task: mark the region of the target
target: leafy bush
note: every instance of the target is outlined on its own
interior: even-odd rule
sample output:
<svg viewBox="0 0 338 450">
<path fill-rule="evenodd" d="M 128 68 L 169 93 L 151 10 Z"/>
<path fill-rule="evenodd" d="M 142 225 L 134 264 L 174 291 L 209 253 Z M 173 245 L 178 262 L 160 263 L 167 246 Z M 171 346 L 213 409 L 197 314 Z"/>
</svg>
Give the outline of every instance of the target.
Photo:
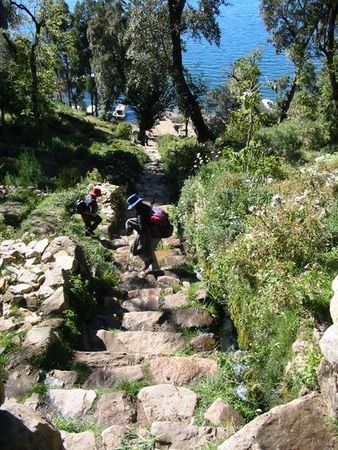
<svg viewBox="0 0 338 450">
<path fill-rule="evenodd" d="M 111 145 L 95 143 L 91 146 L 90 150 L 92 163 L 96 166 L 106 179 L 115 184 L 125 185 L 127 183 L 133 187 L 143 169 L 144 165 L 149 159 L 145 152 L 140 147 L 134 146 L 125 141 L 119 140 L 114 140 Z"/>
<path fill-rule="evenodd" d="M 196 172 L 196 158 L 198 153 L 204 150 L 198 146 L 195 138 L 188 138 L 180 139 L 173 136 L 164 136 L 159 138 L 158 143 L 158 147 L 161 157 L 165 174 L 169 183 L 173 199 L 177 198 L 185 180 Z"/>
<path fill-rule="evenodd" d="M 255 162 L 248 164 L 247 154 L 230 156 L 225 155 L 218 161 L 203 167 L 195 178 L 189 179 L 185 184 L 177 208 L 177 216 L 189 249 L 195 258 L 209 288 L 209 292 L 215 302 L 226 302 L 237 330 L 239 347 L 249 352 L 249 368 L 246 378 L 252 397 L 264 408 L 268 408 L 296 394 L 296 381 L 283 392 L 281 386 L 286 366 L 292 356 L 291 347 L 298 335 L 304 321 L 312 319 L 322 321 L 329 320 L 329 306 L 331 279 L 337 274 L 338 235 L 337 223 L 338 209 L 335 197 L 338 186 L 337 158 L 333 155 L 318 159 L 313 166 L 296 170 L 284 171 L 285 180 L 270 179 L 264 186 L 261 180 L 267 180 L 270 164 L 267 171 L 257 172 Z M 303 377 L 310 386 L 314 384 L 309 374 Z"/>
<path fill-rule="evenodd" d="M 41 187 L 44 181 L 41 166 L 35 154 L 32 150 L 26 150 L 20 154 L 16 166 L 16 175 L 13 176 L 9 175 L 7 177 L 6 184 L 10 184 L 21 187 L 27 187 L 31 186 L 36 188 Z"/>
</svg>

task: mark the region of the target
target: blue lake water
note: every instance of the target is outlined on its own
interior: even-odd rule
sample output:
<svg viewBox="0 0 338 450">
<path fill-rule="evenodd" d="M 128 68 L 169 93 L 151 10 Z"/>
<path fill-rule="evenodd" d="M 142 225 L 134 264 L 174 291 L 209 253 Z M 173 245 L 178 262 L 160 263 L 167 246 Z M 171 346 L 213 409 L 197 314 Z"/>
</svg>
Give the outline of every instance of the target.
<svg viewBox="0 0 338 450">
<path fill-rule="evenodd" d="M 262 96 L 268 98 L 273 98 L 275 94 L 264 85 L 265 80 L 272 80 L 284 75 L 292 74 L 293 67 L 290 61 L 283 55 L 276 55 L 273 47 L 268 41 L 269 36 L 265 30 L 259 9 L 260 0 L 232 0 L 231 5 L 222 7 L 218 21 L 222 34 L 220 46 L 211 45 L 204 40 L 196 41 L 188 37 L 186 41 L 186 50 L 184 57 L 185 66 L 194 74 L 203 75 L 210 88 L 223 84 L 232 64 L 239 58 L 244 56 L 254 49 L 260 50 L 262 54 L 261 70 L 262 74 Z M 74 6 L 75 0 L 68 1 L 71 10 Z"/>
</svg>

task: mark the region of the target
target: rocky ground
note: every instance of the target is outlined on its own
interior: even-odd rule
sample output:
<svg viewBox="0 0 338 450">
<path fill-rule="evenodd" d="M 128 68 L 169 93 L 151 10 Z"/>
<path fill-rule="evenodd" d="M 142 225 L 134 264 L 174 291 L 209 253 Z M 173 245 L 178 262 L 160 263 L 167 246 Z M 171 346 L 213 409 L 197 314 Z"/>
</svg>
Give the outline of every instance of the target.
<svg viewBox="0 0 338 450">
<path fill-rule="evenodd" d="M 42 355 L 55 356 L 63 342 L 60 338 L 66 319 L 61 312 L 72 307 L 69 291 L 70 272 L 80 273 L 90 281 L 93 277 L 92 269 L 87 266 L 79 247 L 66 236 L 32 241 L 4 241 L 0 248 L 2 273 L 0 287 L 2 293 L 0 327 L 3 336 L 11 336 L 11 348 L 20 348 L 8 365 L 8 377 L 5 387 L 0 383 L 2 401 L 6 399 L 0 410 L 0 448 L 4 450 L 16 449 L 65 450 L 161 449 L 182 450 L 215 448 L 222 442 L 221 449 L 338 449 L 337 439 L 328 428 L 324 413 L 327 403 L 337 412 L 336 400 L 331 391 L 326 396 L 311 393 L 289 404 L 276 408 L 245 425 L 242 416 L 223 400 L 216 398 L 204 415 L 206 426 L 196 425 L 195 414 L 199 399 L 191 387 L 204 378 L 216 376 L 219 370 L 212 351 L 218 346 L 218 323 L 207 307 L 207 292 L 200 286 L 194 274 L 183 270 L 185 258 L 182 242 L 175 236 L 164 240 L 157 253 L 162 270 L 155 273 L 141 272 L 142 261 L 130 255 L 129 246 L 132 238 L 121 232 L 109 246 L 121 276 L 121 285 L 101 295 L 100 302 L 92 318 L 81 331 L 82 335 L 71 354 L 72 369 L 57 366 L 43 372 L 36 363 Z M 147 149 L 151 159 L 140 182 L 138 193 L 151 203 L 166 204 L 168 199 L 156 147 L 152 140 Z M 323 340 L 323 348 L 330 366 L 321 379 L 332 382 L 338 376 L 334 364 L 337 358 L 330 343 L 337 336 L 337 332 Z M 105 185 L 102 206 L 109 218 L 109 199 L 111 186 Z M 67 423 L 78 427 L 77 433 L 68 430 Z M 69 431 L 58 431 L 50 422 L 61 428 Z M 240 431 L 228 439 L 233 432 L 242 427 Z M 103 223 L 101 232 L 110 224 Z"/>
</svg>

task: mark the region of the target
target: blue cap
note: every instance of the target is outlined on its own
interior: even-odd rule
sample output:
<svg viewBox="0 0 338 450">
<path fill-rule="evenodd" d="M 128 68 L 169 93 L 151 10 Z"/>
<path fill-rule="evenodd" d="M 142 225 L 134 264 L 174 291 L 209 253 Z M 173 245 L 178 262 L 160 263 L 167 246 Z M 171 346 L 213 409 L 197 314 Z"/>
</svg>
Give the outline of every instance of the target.
<svg viewBox="0 0 338 450">
<path fill-rule="evenodd" d="M 129 205 L 127 209 L 130 210 L 135 207 L 138 203 L 142 202 L 143 198 L 140 197 L 136 194 L 132 194 L 127 200 L 128 205 Z"/>
</svg>

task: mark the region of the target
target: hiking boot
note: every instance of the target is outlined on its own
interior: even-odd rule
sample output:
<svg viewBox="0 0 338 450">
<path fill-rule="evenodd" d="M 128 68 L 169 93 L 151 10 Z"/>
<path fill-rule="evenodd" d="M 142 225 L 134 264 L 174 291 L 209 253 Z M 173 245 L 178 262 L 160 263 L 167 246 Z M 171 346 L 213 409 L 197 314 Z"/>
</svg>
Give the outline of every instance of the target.
<svg viewBox="0 0 338 450">
<path fill-rule="evenodd" d="M 145 262 L 141 269 L 142 271 L 146 271 L 151 265 L 152 264 L 152 260 L 148 260 L 150 261 Z"/>
</svg>

